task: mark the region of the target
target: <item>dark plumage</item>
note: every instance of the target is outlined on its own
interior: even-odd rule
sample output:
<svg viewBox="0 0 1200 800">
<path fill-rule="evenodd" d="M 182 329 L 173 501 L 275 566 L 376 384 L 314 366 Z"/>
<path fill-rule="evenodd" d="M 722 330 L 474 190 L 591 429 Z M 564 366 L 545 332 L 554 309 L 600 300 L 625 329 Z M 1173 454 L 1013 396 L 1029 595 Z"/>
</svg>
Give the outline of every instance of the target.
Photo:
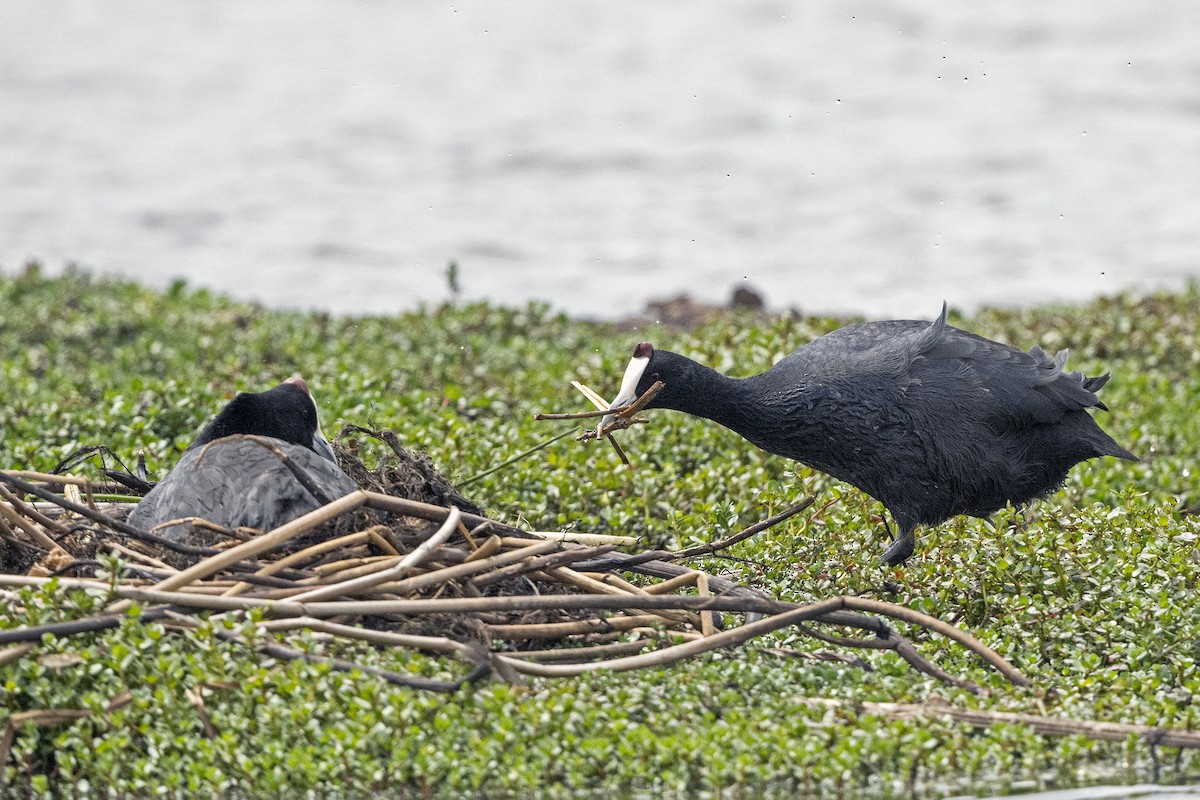
<svg viewBox="0 0 1200 800">
<path fill-rule="evenodd" d="M 270 448 L 252 439 L 236 438 L 239 434 L 265 437 L 265 441 L 285 454 L 294 465 L 304 471 L 329 500 L 342 496 L 358 488 L 336 464 L 331 447 L 320 432 L 317 409 L 303 379 L 296 376 L 264 393 L 239 393 L 199 434 L 174 468 L 131 512 L 128 523 L 146 530 L 167 521 L 194 516 L 232 529 L 241 526 L 270 530 L 318 508 L 320 504 Z M 166 527 L 160 534 L 178 539 L 187 533 L 188 523 Z"/>
<path fill-rule="evenodd" d="M 899 535 L 883 557 L 886 564 L 902 564 L 914 550 L 916 526 L 938 524 L 957 514 L 984 517 L 1010 503 L 1023 504 L 1059 488 L 1073 464 L 1102 455 L 1137 460 L 1099 427 L 1086 409 L 1106 408 L 1095 394 L 1110 378 L 1065 371 L 1067 351 L 1051 357 L 1035 346 L 1028 353 L 947 325 L 945 305 L 936 322 L 897 320 L 849 325 L 810 342 L 759 375 L 743 379 L 728 378 L 685 357 L 639 343 L 613 408 L 631 401 L 660 379 L 666 386 L 647 406 L 678 410 L 719 422 L 764 450 L 796 460 L 852 484 L 883 503 L 899 526 Z"/>
</svg>

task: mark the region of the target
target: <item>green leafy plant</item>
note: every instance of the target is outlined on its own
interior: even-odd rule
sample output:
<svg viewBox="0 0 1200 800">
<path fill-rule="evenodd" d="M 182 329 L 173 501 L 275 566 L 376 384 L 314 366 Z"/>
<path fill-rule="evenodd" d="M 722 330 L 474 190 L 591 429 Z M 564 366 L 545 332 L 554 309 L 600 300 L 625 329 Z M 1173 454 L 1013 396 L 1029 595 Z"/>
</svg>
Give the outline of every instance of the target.
<svg viewBox="0 0 1200 800">
<path fill-rule="evenodd" d="M 934 696 L 957 707 L 1038 713 L 1193 730 L 1199 728 L 1200 532 L 1196 453 L 1200 448 L 1200 288 L 1021 311 L 990 309 L 952 323 L 1021 346 L 1072 347 L 1072 367 L 1115 375 L 1104 391 L 1108 428 L 1142 463 L 1094 462 L 1076 467 L 1062 491 L 1028 509 L 1003 511 L 990 523 L 962 518 L 925 532 L 918 556 L 900 571 L 877 565 L 883 530 L 879 506 L 850 487 L 754 448 L 715 425 L 660 411 L 621 438 L 636 468 L 624 468 L 608 448 L 563 439 L 492 473 L 486 471 L 561 431 L 568 423 L 535 423 L 534 412 L 583 409 L 571 378 L 612 395 L 633 342 L 645 338 L 728 371 L 760 369 L 845 319 L 715 320 L 690 331 L 644 326 L 632 332 L 567 319 L 541 303 L 518 309 L 471 303 L 426 308 L 387 318 L 277 312 L 176 284 L 164 293 L 75 271 L 52 279 L 31 268 L 0 280 L 0 467 L 47 470 L 82 446 L 105 444 L 131 464 L 140 450 L 155 475 L 169 468 L 204 421 L 237 389 L 257 390 L 300 371 L 316 394 L 327 432 L 349 422 L 397 430 L 407 447 L 425 450 L 453 480 L 477 476 L 468 493 L 496 517 L 533 526 L 631 534 L 676 548 L 702 543 L 774 513 L 807 493 L 820 493 L 809 512 L 698 565 L 795 601 L 845 594 L 877 594 L 966 627 L 1035 679 L 1034 689 L 1016 689 L 935 635 L 916 643 L 942 665 L 987 687 L 988 696 L 973 697 L 915 675 L 887 653 L 865 655 L 866 670 L 844 662 L 781 657 L 770 649 L 809 651 L 823 647 L 791 630 L 745 648 L 650 673 L 606 674 L 517 686 L 488 682 L 449 696 L 426 695 L 304 662 L 273 663 L 212 634 L 212 626 L 236 624 L 215 616 L 192 635 L 171 635 L 133 610 L 118 629 L 39 643 L 39 654 L 71 654 L 61 662 L 24 658 L 0 665 L 0 729 L 18 712 L 78 708 L 91 713 L 69 722 L 15 727 L 0 779 L 33 795 L 103 792 L 118 795 L 262 794 L 387 791 L 397 796 L 638 791 L 662 793 L 751 785 L 761 794 L 885 797 L 1087 783 L 1100 778 L 1193 780 L 1200 769 L 1195 752 L 1043 735 L 1010 724 L 977 729 L 937 719 L 901 720 L 855 711 L 858 702 L 922 702 Z M 102 608 L 108 597 L 49 588 L 4 591 L 0 629 L 70 618 Z M 352 654 L 358 663 L 444 677 L 451 667 L 431 656 L 385 654 L 361 647 Z M 269 636 L 250 621 L 236 623 L 250 643 Z M 838 706 L 809 704 L 810 697 L 845 702 Z"/>
</svg>

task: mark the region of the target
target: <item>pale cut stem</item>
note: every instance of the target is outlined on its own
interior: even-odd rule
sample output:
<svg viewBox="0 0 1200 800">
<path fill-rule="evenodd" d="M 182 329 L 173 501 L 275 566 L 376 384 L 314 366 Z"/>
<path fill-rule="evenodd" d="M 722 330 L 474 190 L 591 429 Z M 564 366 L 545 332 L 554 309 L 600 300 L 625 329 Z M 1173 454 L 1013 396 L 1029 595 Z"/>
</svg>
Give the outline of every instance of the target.
<svg viewBox="0 0 1200 800">
<path fill-rule="evenodd" d="M 446 519 L 438 530 L 424 542 L 392 567 L 374 573 L 331 585 L 314 589 L 291 598 L 291 602 L 312 602 L 338 596 L 352 595 L 366 588 L 390 581 L 425 561 L 433 550 L 457 531 L 462 512 L 457 508 L 451 508 Z"/>
<path fill-rule="evenodd" d="M 368 532 L 363 531 L 331 539 L 316 544 L 271 563 L 256 572 L 255 576 L 269 576 L 294 565 L 304 563 L 308 560 L 317 556 L 344 546 L 349 546 L 363 542 L 368 536 Z M 239 582 L 225 592 L 225 596 L 235 596 L 241 594 L 254 585 L 244 582 Z"/>
</svg>

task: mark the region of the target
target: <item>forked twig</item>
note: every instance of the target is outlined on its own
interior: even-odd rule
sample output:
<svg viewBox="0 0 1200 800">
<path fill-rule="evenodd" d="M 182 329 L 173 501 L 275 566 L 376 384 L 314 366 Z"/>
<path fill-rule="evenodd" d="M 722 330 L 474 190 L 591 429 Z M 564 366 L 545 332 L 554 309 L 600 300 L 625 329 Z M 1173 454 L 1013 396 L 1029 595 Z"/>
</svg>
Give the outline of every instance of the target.
<svg viewBox="0 0 1200 800">
<path fill-rule="evenodd" d="M 611 433 L 639 424 L 645 424 L 648 420 L 634 416 L 648 405 L 651 400 L 666 387 L 662 381 L 657 381 L 632 403 L 614 408 L 597 393 L 578 380 L 570 383 L 597 407 L 597 411 L 565 413 L 539 413 L 534 415 L 534 420 L 565 420 L 586 419 L 613 415 L 613 419 L 605 427 L 585 430 L 576 440 L 584 442 L 605 437 L 613 447 L 624 465 L 629 466 L 629 460 Z"/>
</svg>

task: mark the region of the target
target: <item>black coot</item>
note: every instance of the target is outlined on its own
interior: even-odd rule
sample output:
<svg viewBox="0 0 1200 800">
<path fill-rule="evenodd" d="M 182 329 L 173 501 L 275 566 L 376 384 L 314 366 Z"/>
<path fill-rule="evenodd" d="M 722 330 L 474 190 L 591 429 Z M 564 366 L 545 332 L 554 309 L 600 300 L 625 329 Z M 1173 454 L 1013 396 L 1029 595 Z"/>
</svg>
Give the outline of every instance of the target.
<svg viewBox="0 0 1200 800">
<path fill-rule="evenodd" d="M 320 504 L 272 451 L 253 440 L 227 437 L 244 434 L 266 437 L 312 480 L 330 500 L 345 495 L 358 488 L 337 465 L 331 447 L 320 431 L 316 405 L 303 379 L 296 376 L 263 393 L 238 393 L 202 431 L 167 476 L 145 496 L 129 516 L 128 523 L 145 530 L 167 521 L 196 516 L 231 529 L 241 526 L 270 530 L 316 509 Z M 189 529 L 188 523 L 167 527 L 159 533 L 170 538 L 181 538 Z"/>
<path fill-rule="evenodd" d="M 1102 455 L 1138 460 L 1100 429 L 1086 409 L 1107 409 L 1095 394 L 1110 378 L 1066 371 L 1066 350 L 1052 358 L 1036 346 L 1028 352 L 946 325 L 946 305 L 936 322 L 897 320 L 849 325 L 810 342 L 759 375 L 742 379 L 728 378 L 681 355 L 654 349 L 648 342 L 637 345 L 612 408 L 628 403 L 660 379 L 666 386 L 648 406 L 678 410 L 719 422 L 764 450 L 799 461 L 856 486 L 883 503 L 898 524 L 899 536 L 882 558 L 888 565 L 903 563 L 914 550 L 916 526 L 938 524 L 955 515 L 985 517 L 1009 503 L 1023 504 L 1059 488 L 1073 464 Z"/>
</svg>

